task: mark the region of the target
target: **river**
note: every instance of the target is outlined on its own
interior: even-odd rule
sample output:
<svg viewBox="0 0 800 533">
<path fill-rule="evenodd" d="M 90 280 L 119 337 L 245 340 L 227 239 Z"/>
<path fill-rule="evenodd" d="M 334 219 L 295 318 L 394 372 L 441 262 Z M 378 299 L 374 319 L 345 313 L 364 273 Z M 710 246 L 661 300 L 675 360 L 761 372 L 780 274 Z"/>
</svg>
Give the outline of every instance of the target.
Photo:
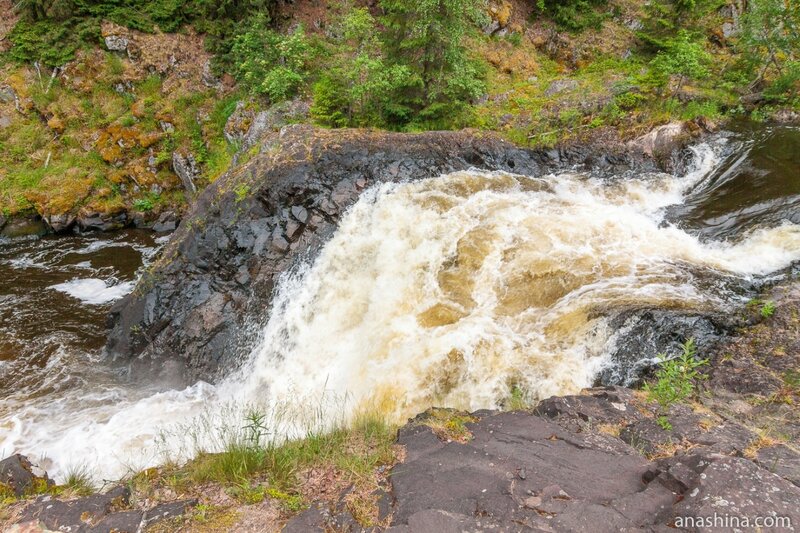
<svg viewBox="0 0 800 533">
<path fill-rule="evenodd" d="M 602 178 L 580 173 L 528 177 L 474 170 L 413 183 L 387 184 L 368 190 L 344 217 L 337 232 L 310 262 L 284 274 L 276 289 L 273 314 L 264 317 L 260 339 L 246 362 L 216 385 L 201 382 L 183 390 L 161 390 L 151 383 L 129 383 L 123 368 L 104 361 L 105 316 L 112 302 L 132 290 L 138 271 L 154 259 L 165 239 L 142 231 L 4 240 L 0 248 L 0 456 L 19 451 L 41 460 L 42 466 L 58 477 L 72 468 L 85 467 L 106 480 L 163 460 L 165 454 L 180 458 L 220 445 L 219 427 L 237 428 L 243 406 L 256 404 L 278 416 L 271 428 L 278 434 L 291 434 L 309 426 L 350 418 L 363 409 L 378 409 L 397 422 L 433 404 L 469 409 L 496 408 L 514 385 L 535 398 L 575 392 L 589 385 L 607 365 L 618 336 L 609 319 L 628 308 L 646 306 L 700 312 L 731 311 L 747 302 L 742 292 L 725 290 L 731 279 L 745 282 L 768 278 L 800 259 L 800 129 L 741 124 L 732 132 L 715 135 L 693 148 L 691 171 L 681 177 L 662 174 Z M 305 406 L 302 415 L 288 415 L 288 403 Z"/>
</svg>

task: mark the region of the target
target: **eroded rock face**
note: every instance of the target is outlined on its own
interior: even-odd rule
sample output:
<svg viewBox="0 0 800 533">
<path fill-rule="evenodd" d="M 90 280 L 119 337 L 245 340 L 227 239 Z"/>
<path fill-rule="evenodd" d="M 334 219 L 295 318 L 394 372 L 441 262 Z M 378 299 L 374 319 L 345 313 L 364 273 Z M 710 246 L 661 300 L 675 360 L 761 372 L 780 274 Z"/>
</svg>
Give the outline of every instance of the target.
<svg viewBox="0 0 800 533">
<path fill-rule="evenodd" d="M 264 138 L 261 145 L 261 155 L 239 170 L 221 178 L 200 195 L 192 209 L 184 219 L 154 269 L 142 279 L 134 293 L 117 304 L 110 315 L 111 334 L 106 348 L 113 357 L 131 362 L 135 370 L 164 368 L 164 360 L 178 361 L 186 378 L 213 377 L 217 369 L 230 367 L 238 351 L 251 340 L 244 324 L 266 316 L 276 275 L 290 267 L 297 258 L 314 252 L 331 235 L 344 211 L 355 202 L 363 190 L 377 183 L 421 179 L 472 167 L 536 175 L 581 164 L 593 168 L 629 169 L 634 165 L 653 165 L 647 159 L 634 157 L 606 148 L 601 149 L 579 148 L 544 151 L 521 150 L 492 136 L 467 132 L 435 132 L 416 135 L 354 131 L 325 131 L 303 126 L 291 126 Z"/>
</svg>

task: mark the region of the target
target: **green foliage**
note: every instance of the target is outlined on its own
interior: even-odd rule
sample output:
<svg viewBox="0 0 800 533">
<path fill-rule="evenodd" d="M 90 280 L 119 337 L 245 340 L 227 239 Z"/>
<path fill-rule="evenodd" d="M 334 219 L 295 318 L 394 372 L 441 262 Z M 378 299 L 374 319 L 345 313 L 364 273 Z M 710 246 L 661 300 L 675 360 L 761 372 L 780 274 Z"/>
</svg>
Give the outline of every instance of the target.
<svg viewBox="0 0 800 533">
<path fill-rule="evenodd" d="M 278 500 L 287 511 L 294 513 L 301 511 L 305 506 L 303 498 L 301 495 L 287 493 L 276 488 L 266 488 L 266 494 L 271 498 Z"/>
<path fill-rule="evenodd" d="M 409 116 L 408 109 L 417 113 L 416 123 L 425 124 L 440 124 L 447 119 L 464 111 L 468 102 L 480 96 L 484 90 L 483 75 L 478 64 L 468 56 L 464 43 L 467 32 L 486 21 L 486 3 L 482 0 L 381 0 L 380 4 L 385 14 L 382 20 L 386 30 L 383 35 L 384 49 L 389 65 L 404 67 L 408 75 L 403 89 L 396 97 L 396 105 L 388 111 L 399 121 Z"/>
<path fill-rule="evenodd" d="M 774 301 L 766 301 L 761 307 L 760 311 L 760 315 L 764 318 L 771 318 L 774 314 L 776 309 L 776 305 Z"/>
<path fill-rule="evenodd" d="M 800 3 L 781 0 L 761 0 L 749 4 L 748 9 L 742 18 L 742 30 L 739 42 L 739 47 L 744 57 L 744 65 L 752 78 L 751 89 L 763 84 L 767 85 L 767 95 L 777 99 L 783 95 L 793 96 L 797 91 L 800 80 L 800 13 Z"/>
<path fill-rule="evenodd" d="M 64 484 L 57 487 L 57 492 L 67 492 L 72 495 L 77 496 L 85 496 L 95 493 L 95 488 L 91 473 L 87 466 L 82 464 L 68 468 Z"/>
<path fill-rule="evenodd" d="M 267 96 L 272 102 L 284 101 L 296 94 L 306 79 L 308 72 L 309 63 L 313 55 L 312 47 L 300 25 L 290 35 L 283 35 L 269 28 L 267 16 L 258 15 L 253 18 L 248 26 L 234 37 L 230 55 L 234 75 L 244 86 L 254 93 Z"/>
<path fill-rule="evenodd" d="M 146 32 L 152 32 L 157 28 L 165 32 L 175 32 L 185 24 L 193 24 L 198 30 L 209 35 L 208 45 L 212 52 L 219 54 L 219 60 L 224 62 L 231 47 L 230 39 L 238 29 L 239 23 L 255 14 L 271 14 L 277 0 L 20 0 L 15 6 L 22 18 L 8 37 L 14 46 L 10 54 L 13 59 L 20 62 L 41 61 L 50 66 L 59 66 L 72 59 L 76 50 L 85 45 L 97 44 L 100 40 L 100 24 L 102 20 L 109 20 L 126 27 Z"/>
<path fill-rule="evenodd" d="M 673 427 L 667 416 L 663 415 L 658 415 L 660 416 L 656 417 L 656 422 L 660 427 L 666 431 L 670 431 L 674 428 Z"/>
<path fill-rule="evenodd" d="M 48 20 L 31 21 L 23 20 L 17 23 L 8 36 L 9 41 L 14 44 L 9 53 L 12 59 L 19 62 L 26 62 L 39 61 L 48 66 L 60 66 L 74 58 L 75 51 L 80 45 L 80 37 L 74 34 L 74 28 L 70 25 L 59 24 Z"/>
<path fill-rule="evenodd" d="M 693 40 L 687 31 L 681 30 L 675 38 L 667 41 L 664 50 L 660 51 L 651 63 L 651 75 L 656 85 L 662 87 L 668 86 L 673 76 L 678 76 L 676 86 L 672 88 L 673 92 L 679 92 L 687 79 L 697 79 L 709 75 L 707 65 L 712 60 L 701 44 Z"/>
<path fill-rule="evenodd" d="M 662 411 L 666 411 L 671 405 L 684 401 L 695 393 L 697 382 L 707 379 L 706 375 L 702 374 L 698 369 L 708 364 L 708 359 L 696 359 L 696 347 L 693 339 L 689 339 L 683 346 L 683 353 L 675 359 L 666 359 L 664 355 L 659 356 L 661 360 L 655 375 L 656 379 L 655 383 L 646 383 L 643 388 L 650 399 L 658 403 Z"/>
<path fill-rule="evenodd" d="M 532 403 L 530 399 L 530 396 L 524 389 L 517 385 L 513 385 L 509 396 L 503 403 L 503 409 L 507 411 L 511 411 L 526 410 L 531 408 Z"/>
<path fill-rule="evenodd" d="M 138 211 L 143 212 L 148 212 L 152 211 L 155 207 L 161 200 L 160 195 L 154 193 L 150 193 L 146 196 L 138 199 L 133 202 L 133 208 Z"/>
<path fill-rule="evenodd" d="M 599 28 L 603 22 L 610 14 L 597 9 L 608 4 L 607 0 L 537 0 L 537 7 L 539 11 L 551 17 L 558 26 L 569 31 L 579 32 L 589 28 Z"/>
<path fill-rule="evenodd" d="M 413 110 L 402 102 L 404 93 L 413 87 L 408 84 L 414 80 L 413 72 L 405 65 L 389 63 L 385 58 L 378 36 L 377 23 L 366 8 L 351 8 L 340 15 L 340 24 L 333 26 L 332 48 L 327 53 L 332 57 L 326 72 L 313 86 L 314 101 L 311 110 L 312 116 L 318 123 L 332 127 L 355 126 L 389 126 L 407 121 Z"/>
</svg>

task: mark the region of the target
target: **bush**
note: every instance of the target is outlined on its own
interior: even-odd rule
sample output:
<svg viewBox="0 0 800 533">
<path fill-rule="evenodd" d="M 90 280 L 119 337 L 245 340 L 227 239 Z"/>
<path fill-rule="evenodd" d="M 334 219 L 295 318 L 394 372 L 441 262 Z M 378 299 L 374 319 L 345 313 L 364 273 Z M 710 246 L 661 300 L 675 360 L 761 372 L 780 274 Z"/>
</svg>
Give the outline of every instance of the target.
<svg viewBox="0 0 800 533">
<path fill-rule="evenodd" d="M 40 61 L 51 66 L 59 66 L 74 58 L 75 51 L 82 46 L 100 43 L 100 21 L 109 20 L 126 27 L 145 32 L 152 32 L 157 28 L 165 32 L 174 32 L 185 24 L 193 24 L 197 30 L 210 36 L 207 42 L 210 51 L 219 54 L 219 62 L 226 60 L 231 46 L 230 40 L 242 22 L 255 14 L 270 14 L 273 10 L 277 0 L 40 0 L 22 0 L 15 5 L 22 19 L 8 37 L 12 44 L 11 57 L 21 62 Z"/>
<path fill-rule="evenodd" d="M 244 86 L 254 93 L 266 96 L 273 102 L 285 100 L 296 94 L 308 75 L 309 62 L 312 57 L 312 48 L 301 26 L 288 35 L 283 35 L 269 28 L 265 14 L 254 17 L 248 26 L 234 37 L 230 56 L 234 75 Z"/>
<path fill-rule="evenodd" d="M 385 13 L 382 21 L 386 29 L 383 35 L 384 52 L 389 66 L 400 67 L 404 77 L 396 94 L 394 102 L 386 106 L 387 115 L 395 119 L 410 117 L 412 113 L 418 115 L 415 121 L 418 125 L 437 127 L 452 123 L 468 106 L 470 102 L 484 93 L 483 71 L 469 56 L 463 42 L 467 34 L 486 21 L 486 1 L 464 0 L 435 0 L 424 2 L 413 0 L 380 0 Z"/>
<path fill-rule="evenodd" d="M 314 101 L 311 111 L 312 116 L 318 123 L 332 127 L 355 126 L 369 126 L 390 127 L 394 124 L 407 122 L 412 113 L 404 96 L 407 92 L 416 89 L 411 84 L 418 80 L 406 65 L 390 64 L 387 60 L 378 37 L 377 23 L 366 8 L 354 8 L 341 14 L 340 23 L 332 28 L 332 43 L 328 50 L 327 71 L 313 87 Z"/>
<path fill-rule="evenodd" d="M 707 379 L 706 375 L 702 374 L 698 369 L 708 364 L 708 359 L 696 359 L 697 350 L 693 339 L 689 339 L 683 346 L 683 353 L 675 359 L 668 359 L 663 354 L 659 356 L 659 367 L 655 375 L 656 381 L 652 383 L 646 383 L 643 388 L 650 400 L 655 401 L 659 404 L 661 412 L 659 422 L 666 430 L 669 424 L 666 418 L 666 412 L 670 406 L 683 401 L 693 395 L 696 390 L 697 382 Z"/>
<path fill-rule="evenodd" d="M 676 38 L 668 40 L 664 50 L 660 51 L 650 64 L 652 79 L 659 88 L 668 86 L 673 76 L 678 76 L 678 81 L 672 92 L 680 92 L 686 80 L 700 78 L 708 75 L 707 65 L 710 61 L 710 56 L 701 45 L 693 40 L 688 32 L 681 30 Z"/>
<path fill-rule="evenodd" d="M 597 9 L 607 5 L 607 0 L 569 0 L 565 1 L 555 0 L 537 0 L 537 7 L 539 11 L 551 17 L 558 26 L 569 31 L 579 32 L 589 28 L 599 28 L 610 15 Z"/>
</svg>

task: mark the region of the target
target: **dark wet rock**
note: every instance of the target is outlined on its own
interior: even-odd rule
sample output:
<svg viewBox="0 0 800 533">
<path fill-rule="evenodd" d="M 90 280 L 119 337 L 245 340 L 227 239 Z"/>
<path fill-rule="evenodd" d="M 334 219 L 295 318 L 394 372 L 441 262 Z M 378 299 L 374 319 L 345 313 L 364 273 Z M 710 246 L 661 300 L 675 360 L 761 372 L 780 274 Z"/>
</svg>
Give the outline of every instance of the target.
<svg viewBox="0 0 800 533">
<path fill-rule="evenodd" d="M 88 212 L 80 212 L 76 217 L 75 222 L 80 231 L 109 231 L 124 228 L 128 223 L 128 217 L 126 213 L 114 215 L 104 213 Z"/>
<path fill-rule="evenodd" d="M 7 221 L 7 218 L 1 214 L 0 215 L 0 230 L 2 230 L 5 225 Z"/>
<path fill-rule="evenodd" d="M 484 413 L 478 422 L 468 425 L 474 439 L 466 444 L 440 441 L 418 416 L 401 429 L 398 441 L 408 452 L 404 463 L 395 467 L 391 476 L 394 504 L 391 532 L 442 531 L 565 531 L 569 532 L 670 531 L 685 516 L 713 516 L 714 512 L 738 516 L 788 516 L 798 523 L 800 489 L 748 459 L 730 456 L 731 448 L 700 445 L 656 461 L 649 461 L 635 448 L 625 445 L 613 436 L 595 433 L 589 425 L 570 430 L 561 423 L 575 418 L 624 422 L 616 413 L 617 408 L 603 406 L 601 402 L 618 403 L 619 399 L 634 409 L 632 394 L 624 389 L 589 390 L 585 395 L 548 399 L 536 410 L 541 413 Z M 740 426 L 729 426 L 719 423 L 718 439 L 742 444 L 747 440 Z M 682 428 L 685 437 L 699 439 L 693 428 Z"/>
<path fill-rule="evenodd" d="M 467 515 L 438 510 L 425 510 L 414 514 L 408 518 L 407 524 L 393 526 L 387 529 L 387 533 L 404 533 L 427 532 L 450 533 L 476 532 L 485 530 L 485 526 L 481 523 L 480 519 Z"/>
<path fill-rule="evenodd" d="M 769 395 L 779 390 L 782 385 L 781 379 L 768 369 L 758 364 L 750 358 L 732 358 L 717 362 L 714 366 L 711 387 L 720 388 L 739 394 L 750 394 Z"/>
<path fill-rule="evenodd" d="M 65 501 L 49 496 L 40 497 L 23 509 L 17 520 L 17 524 L 30 524 L 56 531 L 68 531 L 72 533 L 138 533 L 158 522 L 182 516 L 197 504 L 197 500 L 184 500 L 159 504 L 147 511 L 131 507 L 130 490 L 123 486 L 118 486 L 103 494 L 96 494 L 72 500 Z"/>
<path fill-rule="evenodd" d="M 706 456 L 698 468 L 699 474 L 685 492 L 682 500 L 675 505 L 674 513 L 678 520 L 683 517 L 712 517 L 716 514 L 742 518 L 749 517 L 787 517 L 793 525 L 800 523 L 800 488 L 758 466 L 747 459 L 736 457 L 712 457 Z"/>
<path fill-rule="evenodd" d="M 578 431 L 586 427 L 596 427 L 600 425 L 619 426 L 624 426 L 643 419 L 642 413 L 638 410 L 631 390 L 620 387 L 606 387 L 586 390 L 584 394 L 567 396 L 553 397 L 541 401 L 533 411 L 537 414 L 552 419 L 564 427 Z"/>
<path fill-rule="evenodd" d="M 677 405 L 670 408 L 666 417 L 672 429 L 665 429 L 653 418 L 644 418 L 623 428 L 620 433 L 620 438 L 643 453 L 650 454 L 669 453 L 673 448 L 690 447 L 702 447 L 714 452 L 741 455 L 758 437 L 754 432 L 733 421 L 722 421 L 712 414 L 695 413 L 688 406 Z"/>
<path fill-rule="evenodd" d="M 629 386 L 637 382 L 645 372 L 655 366 L 660 354 L 672 357 L 681 354 L 683 350 L 682 346 L 688 339 L 693 339 L 700 354 L 710 354 L 717 345 L 722 335 L 733 328 L 735 324 L 729 317 L 711 315 L 685 314 L 671 310 L 636 310 L 622 313 L 611 320 L 611 327 L 619 332 L 615 343 L 615 349 L 611 350 L 610 363 L 598 376 L 597 381 L 605 385 L 624 385 Z"/>
<path fill-rule="evenodd" d="M 346 508 L 342 498 L 347 494 L 346 490 L 340 497 L 338 502 L 332 505 L 321 502 L 315 502 L 307 509 L 289 520 L 281 531 L 284 533 L 325 533 L 331 531 L 346 533 L 360 533 L 366 530 L 357 522 Z"/>
<path fill-rule="evenodd" d="M 32 217 L 14 217 L 6 220 L 4 225 L 0 225 L 0 236 L 14 238 L 35 235 L 43 235 L 47 233 L 48 228 L 45 222 L 37 215 Z"/>
<path fill-rule="evenodd" d="M 156 232 L 162 233 L 165 232 L 172 232 L 177 228 L 178 220 L 177 216 L 174 212 L 170 211 L 166 211 L 160 215 L 157 221 L 153 224 L 152 229 Z"/>
<path fill-rule="evenodd" d="M 66 231 L 72 228 L 75 223 L 77 218 L 75 214 L 68 213 L 59 214 L 48 216 L 45 220 L 52 230 L 57 233 Z"/>
<path fill-rule="evenodd" d="M 201 194 L 163 252 L 162 261 L 141 280 L 136 291 L 112 308 L 112 330 L 106 347 L 113 357 L 132 362 L 135 371 L 161 367 L 164 360 L 171 359 L 185 363 L 188 378 L 213 378 L 220 367 L 229 368 L 230 363 L 251 339 L 243 325 L 268 309 L 276 275 L 290 267 L 297 258 L 310 256 L 332 234 L 342 213 L 357 200 L 361 192 L 375 183 L 420 179 L 474 167 L 535 175 L 555 170 L 607 161 L 606 170 L 613 171 L 635 168 L 654 168 L 646 157 L 630 157 L 623 149 L 615 152 L 612 146 L 578 146 L 555 151 L 555 157 L 543 151 L 519 149 L 490 135 L 467 132 L 432 132 L 416 135 L 344 130 L 333 131 L 317 130 L 307 126 L 288 126 L 279 132 L 267 134 L 261 142 L 260 153 L 244 167 L 218 179 Z M 188 333 L 184 325 L 192 323 L 193 312 L 207 300 L 205 287 L 226 296 L 220 327 Z"/>
<path fill-rule="evenodd" d="M 87 530 L 90 533 L 139 533 L 142 522 L 143 512 L 139 510 L 132 510 L 113 513 L 105 517 L 93 527 Z"/>
<path fill-rule="evenodd" d="M 4 488 L 11 491 L 15 496 L 19 497 L 32 492 L 39 492 L 53 485 L 53 481 L 49 479 L 46 473 L 37 472 L 35 466 L 24 456 L 19 454 L 15 454 L 0 461 L 0 489 Z"/>
<path fill-rule="evenodd" d="M 783 444 L 779 444 L 758 449 L 756 453 L 755 462 L 765 469 L 776 474 L 797 486 L 800 486 L 800 454 Z"/>
<path fill-rule="evenodd" d="M 397 441 L 407 448 L 406 462 L 395 468 L 391 477 L 395 501 L 393 524 L 412 527 L 413 518 L 421 512 L 433 510 L 456 516 L 455 527 L 463 517 L 477 518 L 483 529 L 518 530 L 520 523 L 533 528 L 545 528 L 550 520 L 544 517 L 558 509 L 577 513 L 615 498 L 626 499 L 646 489 L 641 477 L 648 469 L 648 462 L 627 445 L 610 436 L 592 433 L 573 433 L 546 419 L 530 414 L 519 412 L 492 414 L 473 424 L 467 424 L 474 438 L 466 444 L 454 442 L 442 443 L 427 426 L 406 426 Z M 649 522 L 638 524 L 621 517 L 628 527 L 642 526 Z M 519 474 L 524 469 L 524 480 Z"/>
<path fill-rule="evenodd" d="M 74 500 L 64 501 L 48 496 L 41 497 L 26 507 L 22 512 L 17 522 L 22 523 L 34 522 L 39 523 L 48 529 L 59 531 L 82 532 L 94 531 L 107 518 L 122 510 L 128 510 L 129 506 L 130 490 L 125 487 L 117 487 L 104 494 L 96 494 Z"/>
<path fill-rule="evenodd" d="M 283 533 L 324 533 L 328 522 L 329 514 L 324 504 L 318 502 L 312 505 L 307 509 L 289 520 L 283 529 Z"/>
</svg>

